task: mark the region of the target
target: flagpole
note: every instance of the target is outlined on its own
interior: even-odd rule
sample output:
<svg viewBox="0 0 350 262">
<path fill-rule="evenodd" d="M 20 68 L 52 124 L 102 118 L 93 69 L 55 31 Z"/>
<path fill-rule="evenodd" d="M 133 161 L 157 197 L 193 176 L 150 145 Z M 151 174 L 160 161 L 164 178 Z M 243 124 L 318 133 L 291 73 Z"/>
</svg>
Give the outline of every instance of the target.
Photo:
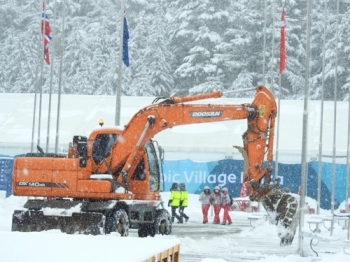
<svg viewBox="0 0 350 262">
<path fill-rule="evenodd" d="M 350 148 L 350 86 L 349 88 L 349 96 L 348 115 L 348 143 L 347 152 L 346 167 L 346 171 L 345 194 L 345 207 L 346 213 L 349 213 L 350 209 L 349 202 L 348 204 L 349 190 L 349 166 Z M 348 233 L 349 234 L 350 234 L 349 230 Z M 348 238 L 349 240 L 349 237 Z"/>
<path fill-rule="evenodd" d="M 333 148 L 332 169 L 332 180 L 331 201 L 331 213 L 334 214 L 335 204 L 335 193 L 336 173 L 336 165 L 335 161 L 336 157 L 336 126 L 337 106 L 337 83 L 338 83 L 337 79 L 338 69 L 337 71 L 338 65 L 338 43 L 339 35 L 338 31 L 339 15 L 339 0 L 337 0 L 337 6 L 336 27 L 336 35 L 335 56 L 335 73 L 334 94 L 334 108 L 333 139 Z"/>
<path fill-rule="evenodd" d="M 63 60 L 64 40 L 65 19 L 66 5 L 66 0 L 64 0 L 63 5 L 63 13 L 62 32 L 61 42 L 60 59 L 59 79 L 58 94 L 58 98 L 57 117 L 56 132 L 55 147 L 55 151 L 56 155 L 58 152 L 59 135 L 59 131 L 60 111 L 61 96 L 62 84 L 62 74 Z"/>
<path fill-rule="evenodd" d="M 276 180 L 278 176 L 278 172 L 279 168 L 278 169 L 279 157 L 279 145 L 280 123 L 280 115 L 281 109 L 280 105 L 281 89 L 281 79 L 282 73 L 280 73 L 279 76 L 279 88 L 277 104 L 278 112 L 279 112 L 277 115 L 277 123 L 276 130 L 277 128 L 276 141 L 276 148 L 275 165 L 274 180 Z"/>
<path fill-rule="evenodd" d="M 53 61 L 54 63 L 53 54 L 51 57 L 50 65 L 51 63 L 50 81 L 49 97 L 48 114 L 47 132 L 46 143 L 46 152 L 50 151 L 49 150 L 49 144 L 50 130 L 50 126 L 51 108 L 52 93 L 53 71 Z M 54 2 L 54 13 L 53 11 L 54 21 L 53 28 L 51 29 L 52 35 L 55 27 L 55 25 L 56 15 L 55 17 L 56 11 L 56 0 Z"/>
<path fill-rule="evenodd" d="M 304 214 L 305 198 L 305 194 L 307 174 L 307 158 L 308 124 L 308 110 L 309 88 L 309 66 L 310 44 L 310 40 L 311 18 L 311 8 L 312 0 L 307 0 L 307 22 L 306 45 L 306 58 L 305 73 L 306 73 L 305 77 L 304 100 L 303 127 L 302 140 L 302 146 L 301 169 L 301 179 L 300 186 L 301 192 L 300 196 L 299 217 L 300 217 L 299 222 L 299 241 L 298 250 L 301 257 L 307 257 L 307 252 L 303 249 L 304 244 L 304 240 L 302 230 L 304 226 Z"/>
<path fill-rule="evenodd" d="M 275 35 L 274 31 L 275 17 L 275 0 L 272 0 L 272 35 L 271 52 L 271 91 L 274 95 L 274 39 Z"/>
<path fill-rule="evenodd" d="M 123 47 L 124 19 L 124 1 L 120 0 L 121 4 L 121 27 L 120 34 L 119 51 L 118 70 L 117 88 L 116 91 L 116 103 L 115 120 L 115 124 L 116 126 L 120 125 L 120 117 L 121 103 L 121 99 L 122 79 L 122 61 L 123 51 Z"/>
<path fill-rule="evenodd" d="M 325 69 L 325 50 L 326 42 L 327 20 L 327 1 L 325 1 L 324 14 L 324 32 L 323 39 L 322 60 L 322 76 L 321 97 L 321 109 L 320 116 L 321 114 L 320 125 L 319 150 L 318 157 L 319 157 L 318 161 L 318 165 L 317 196 L 317 214 L 320 214 L 321 192 L 322 167 L 322 153 L 323 131 L 323 125 L 324 103 L 324 91 Z"/>
<path fill-rule="evenodd" d="M 266 0 L 264 0 L 264 33 L 263 50 L 263 79 L 262 84 L 265 85 L 265 68 L 266 52 L 266 21 L 267 5 Z"/>
<path fill-rule="evenodd" d="M 43 81 L 43 73 L 44 59 L 41 59 L 41 65 L 40 63 L 41 68 L 40 87 L 39 105 L 38 128 L 37 146 L 40 146 L 40 142 L 41 122 L 41 117 L 42 105 L 42 101 Z M 42 34 L 42 55 L 44 54 L 45 44 L 45 38 L 46 20 L 46 1 L 44 0 L 41 2 L 43 3 L 42 10 L 42 19 L 43 23 Z"/>
<path fill-rule="evenodd" d="M 38 78 L 38 73 L 39 65 L 37 65 L 36 68 L 36 73 L 35 88 L 34 93 L 35 93 L 34 97 L 34 101 L 33 116 L 32 127 L 32 131 L 31 148 L 31 153 L 33 153 L 34 145 L 34 137 L 35 129 L 36 107 L 37 94 Z"/>
<path fill-rule="evenodd" d="M 282 2 L 281 26 L 280 24 L 280 56 L 279 77 L 279 86 L 278 99 L 278 103 L 277 107 L 279 112 L 281 111 L 280 102 L 282 90 L 282 86 L 281 82 L 282 74 L 285 68 L 286 53 L 285 40 L 285 23 L 284 4 L 284 0 Z M 278 151 L 279 147 L 279 137 L 280 129 L 279 131 L 280 123 L 280 114 L 277 114 L 277 125 L 276 146 L 276 152 L 275 165 L 274 180 L 276 180 L 278 176 L 278 161 L 279 153 Z"/>
<path fill-rule="evenodd" d="M 34 147 L 34 135 L 35 131 L 36 113 L 36 103 L 37 97 L 38 81 L 39 65 L 41 57 L 41 27 L 42 19 L 40 16 L 39 31 L 38 50 L 38 56 L 37 58 L 38 60 L 36 68 L 35 79 L 35 87 L 34 94 L 35 92 L 34 99 L 33 113 L 32 130 L 31 149 L 31 153 L 33 153 Z M 42 8 L 41 3 L 39 9 L 40 15 L 42 12 Z"/>
</svg>

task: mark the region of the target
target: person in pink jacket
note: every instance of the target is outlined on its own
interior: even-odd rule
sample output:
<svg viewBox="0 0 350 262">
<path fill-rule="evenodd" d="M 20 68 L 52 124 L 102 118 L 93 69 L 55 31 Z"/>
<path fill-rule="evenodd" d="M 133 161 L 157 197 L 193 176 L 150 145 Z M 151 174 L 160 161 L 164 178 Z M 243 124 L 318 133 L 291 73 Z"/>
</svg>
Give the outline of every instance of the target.
<svg viewBox="0 0 350 262">
<path fill-rule="evenodd" d="M 232 222 L 231 218 L 229 214 L 230 206 L 231 208 L 230 201 L 231 203 L 230 198 L 227 188 L 223 188 L 222 198 L 221 205 L 224 210 L 223 221 L 222 225 L 226 225 L 226 221 L 228 225 L 232 224 Z"/>
<path fill-rule="evenodd" d="M 203 192 L 201 193 L 199 197 L 199 201 L 201 202 L 203 218 L 203 224 L 209 223 L 208 222 L 208 213 L 210 206 L 211 202 L 210 201 L 211 196 L 210 194 L 210 190 L 208 186 L 205 186 Z"/>
<path fill-rule="evenodd" d="M 213 206 L 214 212 L 214 219 L 213 223 L 216 224 L 220 224 L 220 218 L 219 216 L 221 208 L 222 197 L 219 186 L 215 186 L 214 191 L 211 195 L 211 202 Z"/>
</svg>

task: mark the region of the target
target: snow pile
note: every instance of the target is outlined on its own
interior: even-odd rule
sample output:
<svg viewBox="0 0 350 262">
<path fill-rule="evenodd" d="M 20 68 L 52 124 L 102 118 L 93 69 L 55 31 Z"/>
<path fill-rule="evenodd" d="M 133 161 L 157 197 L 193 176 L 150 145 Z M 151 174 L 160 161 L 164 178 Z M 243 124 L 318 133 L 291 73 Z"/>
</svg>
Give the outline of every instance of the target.
<svg viewBox="0 0 350 262">
<path fill-rule="evenodd" d="M 174 235 L 151 237 L 139 239 L 135 230 L 130 230 L 130 236 L 126 238 L 121 238 L 116 234 L 93 236 L 76 234 L 72 235 L 63 234 L 58 230 L 52 230 L 41 232 L 24 233 L 20 232 L 11 232 L 11 223 L 13 210 L 20 209 L 26 201 L 27 197 L 16 197 L 12 196 L 6 199 L 0 200 L 0 220 L 1 260 L 9 262 L 22 261 L 80 261 L 89 262 L 114 258 L 118 261 L 140 261 L 140 254 L 142 260 L 151 257 L 164 248 L 180 243 L 180 261 L 216 262 L 243 261 L 256 260 L 267 262 L 311 261 L 317 256 L 311 251 L 308 257 L 301 257 L 298 253 L 297 247 L 298 243 L 298 236 L 296 235 L 292 246 L 286 247 L 279 247 L 277 228 L 266 221 L 258 221 L 255 228 L 250 227 L 247 219 L 248 213 L 234 211 L 230 212 L 233 219 L 233 229 L 240 227 L 243 231 L 232 234 L 225 234 L 228 226 L 209 224 L 203 225 L 200 204 L 198 200 L 198 195 L 191 194 L 189 201 L 190 206 L 184 210 L 190 218 L 189 222 L 182 225 L 174 224 Z M 339 225 L 335 225 L 334 236 L 337 241 L 325 244 L 324 252 L 318 255 L 322 257 L 322 261 L 349 261 L 350 257 L 343 252 L 347 232 Z M 167 202 L 170 193 L 162 193 L 163 200 Z M 196 231 L 195 227 L 199 227 L 204 232 L 197 232 L 198 237 L 190 230 Z M 179 231 L 180 227 L 184 227 L 184 235 L 175 235 Z M 310 238 L 305 238 L 304 247 L 308 248 Z M 330 246 L 334 247 L 332 253 L 325 253 Z M 315 204 L 312 199 L 306 199 L 311 206 Z M 322 244 L 320 240 L 320 247 L 316 248 L 318 252 L 322 252 Z M 206 229 L 216 233 L 208 236 Z M 329 232 L 323 229 L 323 233 L 329 236 Z M 269 243 L 269 239 L 273 239 L 273 244 Z M 325 214 L 330 211 L 321 210 Z M 245 226 L 238 226 L 244 222 Z M 302 230 L 310 230 L 306 227 Z M 209 216 L 210 222 L 213 218 Z"/>
</svg>

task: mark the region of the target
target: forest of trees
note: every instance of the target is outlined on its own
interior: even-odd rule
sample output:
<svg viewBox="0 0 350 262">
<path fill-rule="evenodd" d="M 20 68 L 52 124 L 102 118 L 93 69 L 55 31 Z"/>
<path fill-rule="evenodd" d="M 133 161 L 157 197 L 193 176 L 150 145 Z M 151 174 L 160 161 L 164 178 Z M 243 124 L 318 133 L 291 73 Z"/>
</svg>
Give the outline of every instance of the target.
<svg viewBox="0 0 350 262">
<path fill-rule="evenodd" d="M 196 94 L 216 90 L 229 91 L 253 87 L 263 83 L 277 95 L 279 91 L 279 54 L 282 1 L 268 0 L 261 1 L 241 0 L 124 0 L 130 35 L 129 44 L 130 67 L 123 66 L 122 83 L 122 94 L 130 96 L 159 96 Z M 121 5 L 119 0 L 88 1 L 84 0 L 46 0 L 47 13 L 50 20 L 53 39 L 50 44 L 51 67 L 45 64 L 41 70 L 40 28 L 41 10 L 41 0 L 1 0 L 0 15 L 2 45 L 0 49 L 0 92 L 31 93 L 42 87 L 44 93 L 48 93 L 51 85 L 54 94 L 58 92 L 60 71 L 63 94 L 115 95 L 118 77 L 119 41 L 121 26 Z M 324 82 L 324 100 L 334 100 L 335 88 L 337 91 L 337 100 L 349 100 L 349 90 L 350 29 L 350 0 L 339 0 L 339 14 L 337 10 L 337 1 L 312 1 L 309 71 L 309 90 L 311 99 L 320 99 L 322 94 L 322 82 Z M 302 99 L 304 95 L 306 70 L 307 1 L 286 0 L 285 4 L 287 65 L 281 77 L 281 87 L 280 98 L 285 99 Z M 251 96 L 251 93 L 237 93 L 230 95 L 237 97 Z M 61 44 L 63 57 L 61 62 Z"/>
</svg>

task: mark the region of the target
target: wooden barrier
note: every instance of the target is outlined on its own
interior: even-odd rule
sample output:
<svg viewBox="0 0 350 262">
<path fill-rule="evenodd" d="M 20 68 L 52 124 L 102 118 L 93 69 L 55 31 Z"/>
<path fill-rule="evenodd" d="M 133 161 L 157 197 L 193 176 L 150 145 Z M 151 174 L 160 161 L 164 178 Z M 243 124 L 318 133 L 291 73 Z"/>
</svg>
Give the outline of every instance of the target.
<svg viewBox="0 0 350 262">
<path fill-rule="evenodd" d="M 163 251 L 147 259 L 142 262 L 169 262 L 167 261 L 175 262 L 179 262 L 180 260 L 180 244 L 178 244 Z"/>
</svg>

